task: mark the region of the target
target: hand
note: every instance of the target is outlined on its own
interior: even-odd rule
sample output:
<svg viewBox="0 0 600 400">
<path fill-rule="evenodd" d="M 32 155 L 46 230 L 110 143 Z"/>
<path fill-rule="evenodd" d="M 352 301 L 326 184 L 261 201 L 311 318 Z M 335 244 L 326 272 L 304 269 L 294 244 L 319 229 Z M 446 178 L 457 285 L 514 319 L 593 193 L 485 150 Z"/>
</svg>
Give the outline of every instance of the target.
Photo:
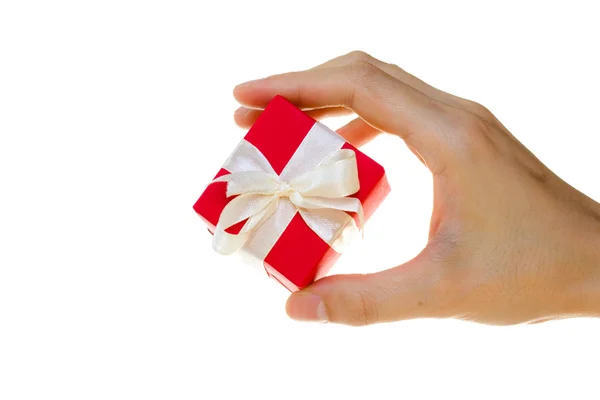
<svg viewBox="0 0 600 400">
<path fill-rule="evenodd" d="M 400 266 L 374 274 L 329 276 L 290 296 L 287 305 L 288 316 L 300 320 L 320 320 L 353 325 L 361 325 L 420 317 L 457 318 L 491 324 L 511 324 L 577 316 L 600 316 L 600 206 L 556 176 L 531 153 L 483 106 L 433 88 L 396 66 L 382 62 L 362 52 L 352 52 L 309 70 L 273 76 L 237 86 L 233 93 L 242 106 L 234 116 L 241 127 L 250 126 L 273 95 L 281 94 L 316 118 L 354 112 L 359 116 L 337 132 L 352 143 L 359 146 L 384 131 L 399 136 L 432 173 L 434 180 L 434 203 L 428 243 L 425 249 L 412 260 Z"/>
</svg>

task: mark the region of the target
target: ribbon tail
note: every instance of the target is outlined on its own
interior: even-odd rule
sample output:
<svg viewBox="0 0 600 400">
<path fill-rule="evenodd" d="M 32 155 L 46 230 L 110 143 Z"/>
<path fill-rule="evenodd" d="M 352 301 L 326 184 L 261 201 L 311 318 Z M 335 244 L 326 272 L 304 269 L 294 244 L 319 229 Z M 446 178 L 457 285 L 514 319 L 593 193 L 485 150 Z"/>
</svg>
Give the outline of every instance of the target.
<svg viewBox="0 0 600 400">
<path fill-rule="evenodd" d="M 305 198 L 299 195 L 297 196 L 292 196 L 292 201 L 298 208 L 301 215 L 309 227 L 316 233 L 337 252 L 341 253 L 354 239 L 357 232 L 364 236 L 363 227 L 363 221 L 364 217 L 361 203 L 358 199 L 345 197 L 341 198 L 327 198 L 311 197 Z M 359 226 L 357 226 L 356 221 L 346 212 L 356 212 L 359 220 Z"/>
<path fill-rule="evenodd" d="M 291 196 L 292 201 L 297 207 L 311 210 L 322 209 L 331 209 L 349 212 L 353 212 L 357 213 L 359 222 L 358 223 L 358 227 L 361 232 L 363 231 L 364 223 L 364 215 L 361 202 L 358 199 L 349 197 L 334 198 L 312 197 L 302 197 L 300 194 Z"/>
<path fill-rule="evenodd" d="M 290 182 L 290 185 L 305 197 L 318 197 L 334 199 L 351 195 L 360 190 L 360 182 L 358 178 L 358 171 L 355 152 L 348 150 L 340 150 L 333 153 L 328 160 L 311 171 L 297 177 Z"/>
<path fill-rule="evenodd" d="M 227 255 L 233 254 L 245 245 L 254 229 L 266 220 L 276 211 L 279 199 L 275 196 L 249 194 L 239 196 L 232 200 L 225 208 L 222 212 L 214 233 L 213 240 L 213 249 L 220 254 Z M 228 233 L 224 230 L 244 220 L 247 220 L 239 233 L 235 234 Z"/>
<path fill-rule="evenodd" d="M 353 218 L 343 210 L 325 209 L 298 209 L 299 212 L 305 222 L 315 233 L 338 253 L 343 253 L 346 248 L 357 238 L 359 230 Z"/>
<path fill-rule="evenodd" d="M 223 230 L 215 230 L 213 237 L 212 246 L 215 251 L 220 254 L 225 255 L 229 255 L 233 254 L 243 247 L 246 242 L 248 241 L 250 232 L 240 233 L 236 234 L 232 234 L 228 233 Z"/>
<path fill-rule="evenodd" d="M 273 194 L 277 189 L 279 185 L 279 181 L 277 175 L 262 171 L 245 171 L 241 172 L 235 172 L 215 178 L 210 184 L 221 182 L 227 183 L 226 196 L 229 197 L 242 194 Z"/>
</svg>

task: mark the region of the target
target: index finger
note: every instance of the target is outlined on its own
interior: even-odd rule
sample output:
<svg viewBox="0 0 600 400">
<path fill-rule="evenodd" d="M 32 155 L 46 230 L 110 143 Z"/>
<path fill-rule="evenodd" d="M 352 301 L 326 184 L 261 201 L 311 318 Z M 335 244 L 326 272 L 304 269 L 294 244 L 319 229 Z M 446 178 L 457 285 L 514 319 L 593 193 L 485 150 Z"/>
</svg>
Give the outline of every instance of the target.
<svg viewBox="0 0 600 400">
<path fill-rule="evenodd" d="M 234 90 L 234 96 L 242 105 L 252 108 L 263 108 L 276 95 L 281 95 L 299 107 L 305 109 L 329 107 L 346 107 L 351 109 L 362 118 L 377 129 L 399 135 L 426 158 L 439 158 L 439 147 L 435 133 L 439 128 L 444 113 L 440 113 L 440 107 L 446 107 L 367 62 L 358 61 L 345 65 L 276 75 L 239 85 Z"/>
</svg>

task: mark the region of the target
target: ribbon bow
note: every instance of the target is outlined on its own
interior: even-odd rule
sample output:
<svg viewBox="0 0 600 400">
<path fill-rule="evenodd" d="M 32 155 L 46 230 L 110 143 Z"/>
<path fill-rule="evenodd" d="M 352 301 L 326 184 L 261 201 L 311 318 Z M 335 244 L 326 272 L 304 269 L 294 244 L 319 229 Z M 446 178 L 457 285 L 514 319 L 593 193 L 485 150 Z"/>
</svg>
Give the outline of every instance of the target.
<svg viewBox="0 0 600 400">
<path fill-rule="evenodd" d="M 297 211 L 312 230 L 337 251 L 344 247 L 344 231 L 348 226 L 353 231 L 362 231 L 363 223 L 363 215 L 362 206 L 359 200 L 348 196 L 357 192 L 360 188 L 355 152 L 348 149 L 337 149 L 328 155 L 312 169 L 289 178 L 277 174 L 263 154 L 249 142 L 243 141 L 235 152 L 237 171 L 214 179 L 211 183 L 220 182 L 227 182 L 226 197 L 238 196 L 229 202 L 222 212 L 213 236 L 213 249 L 222 254 L 231 254 L 242 248 L 265 222 L 269 219 L 268 229 L 263 228 L 258 234 L 271 237 L 259 238 L 259 247 L 272 246 L 285 229 L 291 218 L 282 216 L 285 214 L 293 216 Z M 248 220 L 238 234 L 231 234 L 224 231 L 230 227 L 244 220 Z M 359 228 L 347 212 L 356 212 L 359 217 Z M 260 240 L 272 243 L 269 245 L 261 245 Z"/>
</svg>

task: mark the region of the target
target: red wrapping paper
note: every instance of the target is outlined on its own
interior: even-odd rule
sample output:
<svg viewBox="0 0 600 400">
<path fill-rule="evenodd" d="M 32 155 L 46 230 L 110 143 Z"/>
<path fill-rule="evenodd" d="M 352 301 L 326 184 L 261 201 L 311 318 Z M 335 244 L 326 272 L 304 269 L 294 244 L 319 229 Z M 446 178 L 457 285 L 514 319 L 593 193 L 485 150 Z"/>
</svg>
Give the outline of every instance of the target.
<svg viewBox="0 0 600 400">
<path fill-rule="evenodd" d="M 300 214 L 296 214 L 263 262 L 267 274 L 279 282 L 290 291 L 295 291 L 303 288 L 327 274 L 339 256 L 336 252 L 313 231 L 306 224 Z M 297 108 L 281 96 L 275 96 L 246 135 L 245 139 L 259 149 L 268 160 L 276 173 L 280 174 L 304 138 L 316 121 Z M 353 195 L 362 202 L 365 223 L 388 194 L 390 190 L 383 167 L 347 142 L 341 148 L 352 149 L 356 154 L 360 186 L 360 190 Z M 226 182 L 218 182 L 208 186 L 193 207 L 196 212 L 206 223 L 213 233 L 221 213 L 231 199 L 226 197 Z M 225 231 L 236 234 L 244 226 L 245 220 Z M 230 173 L 226 169 L 220 169 L 214 178 Z M 358 223 L 357 215 L 350 213 Z"/>
</svg>

